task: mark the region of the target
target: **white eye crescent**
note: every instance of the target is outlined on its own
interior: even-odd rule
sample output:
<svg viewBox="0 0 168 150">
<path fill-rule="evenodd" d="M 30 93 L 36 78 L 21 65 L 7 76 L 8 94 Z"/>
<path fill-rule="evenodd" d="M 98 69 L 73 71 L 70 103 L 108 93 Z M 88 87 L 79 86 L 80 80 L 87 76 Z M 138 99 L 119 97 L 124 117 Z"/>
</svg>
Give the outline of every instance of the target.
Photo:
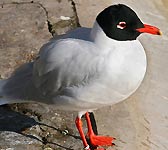
<svg viewBox="0 0 168 150">
<path fill-rule="evenodd" d="M 124 29 L 126 26 L 126 22 L 122 21 L 123 22 L 119 22 L 119 25 L 118 23 L 117 28 L 122 29 Z"/>
</svg>

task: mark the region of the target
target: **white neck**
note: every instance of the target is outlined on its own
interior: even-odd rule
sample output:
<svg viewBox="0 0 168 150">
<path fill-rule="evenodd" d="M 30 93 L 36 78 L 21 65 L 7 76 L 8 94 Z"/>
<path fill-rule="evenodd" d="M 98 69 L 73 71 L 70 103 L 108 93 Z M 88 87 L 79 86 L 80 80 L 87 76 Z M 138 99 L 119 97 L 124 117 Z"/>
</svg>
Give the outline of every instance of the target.
<svg viewBox="0 0 168 150">
<path fill-rule="evenodd" d="M 112 39 L 108 38 L 105 34 L 103 30 L 101 28 L 97 22 L 96 20 L 91 31 L 91 35 L 90 35 L 93 42 L 97 44 L 95 45 L 99 45 L 98 46 L 103 48 L 103 47 L 108 45 L 111 44 L 112 40 L 111 42 Z"/>
</svg>

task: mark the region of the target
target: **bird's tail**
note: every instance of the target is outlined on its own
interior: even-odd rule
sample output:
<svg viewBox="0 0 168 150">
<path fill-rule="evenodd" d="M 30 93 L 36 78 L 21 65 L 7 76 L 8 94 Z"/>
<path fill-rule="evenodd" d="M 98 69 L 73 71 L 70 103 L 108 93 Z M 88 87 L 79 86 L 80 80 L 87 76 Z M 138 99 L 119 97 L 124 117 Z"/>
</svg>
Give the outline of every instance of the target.
<svg viewBox="0 0 168 150">
<path fill-rule="evenodd" d="M 33 63 L 27 63 L 18 68 L 12 75 L 9 79 L 4 80 L 0 80 L 0 105 L 12 103 L 19 103 L 28 101 L 31 99 L 35 92 L 35 89 L 33 85 L 32 78 L 33 67 Z"/>
</svg>

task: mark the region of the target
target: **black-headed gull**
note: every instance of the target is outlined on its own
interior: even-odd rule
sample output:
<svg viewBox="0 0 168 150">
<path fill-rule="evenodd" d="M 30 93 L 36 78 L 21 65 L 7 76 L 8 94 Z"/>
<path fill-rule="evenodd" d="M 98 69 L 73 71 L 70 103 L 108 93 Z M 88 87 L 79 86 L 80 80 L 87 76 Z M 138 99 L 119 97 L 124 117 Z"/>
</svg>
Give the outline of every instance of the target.
<svg viewBox="0 0 168 150">
<path fill-rule="evenodd" d="M 146 70 L 146 64 L 147 64 L 145 51 L 141 44 L 136 38 L 143 32 L 159 35 L 161 34 L 159 29 L 153 26 L 143 24 L 134 11 L 128 7 L 122 4 L 110 6 L 99 13 L 94 24 L 93 28 L 78 28 L 58 37 L 56 37 L 51 40 L 40 49 L 39 55 L 33 63 L 29 63 L 19 68 L 9 79 L 1 81 L 1 88 L 0 93 L 1 97 L 0 104 L 12 103 L 16 102 L 35 101 L 51 104 L 55 104 L 55 107 L 64 110 L 72 110 L 79 111 L 76 121 L 76 125 L 79 131 L 84 147 L 88 150 L 90 149 L 83 131 L 81 117 L 85 114 L 88 127 L 88 136 L 93 147 L 104 146 L 104 145 L 108 146 L 112 145 L 114 138 L 112 137 L 96 136 L 93 131 L 88 111 L 103 107 L 103 106 L 116 104 L 130 96 L 140 85 L 144 77 Z"/>
</svg>

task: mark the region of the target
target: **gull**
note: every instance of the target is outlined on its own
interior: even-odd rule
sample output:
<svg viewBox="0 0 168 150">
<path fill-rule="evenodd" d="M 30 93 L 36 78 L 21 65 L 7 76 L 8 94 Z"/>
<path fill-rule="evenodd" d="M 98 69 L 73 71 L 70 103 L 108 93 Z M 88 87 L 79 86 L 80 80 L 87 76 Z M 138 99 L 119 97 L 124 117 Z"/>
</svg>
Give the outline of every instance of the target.
<svg viewBox="0 0 168 150">
<path fill-rule="evenodd" d="M 142 23 L 142 22 L 131 8 L 123 4 L 109 6 L 99 13 L 92 28 L 81 27 L 68 32 L 63 35 L 55 37 L 41 47 L 39 54 L 35 61 L 24 65 L 18 68 L 9 79 L 1 80 L 0 83 L 0 105 L 12 103 L 18 103 L 34 101 L 54 105 L 56 109 L 60 109 L 66 111 L 70 110 L 77 111 L 78 113 L 75 123 L 81 137 L 85 149 L 90 150 L 92 146 L 95 149 L 104 150 L 99 146 L 112 146 L 115 138 L 106 136 L 100 136 L 95 134 L 92 128 L 89 112 L 102 107 L 118 103 L 124 100 L 137 90 L 141 83 L 145 75 L 147 64 L 146 54 L 143 47 L 137 38 L 142 33 L 148 33 L 156 35 L 161 35 L 160 30 L 156 27 Z M 84 130 L 83 132 L 81 117 L 85 116 L 88 128 L 88 132 L 85 137 Z M 86 136 L 89 138 L 90 146 L 86 140 Z"/>
</svg>

